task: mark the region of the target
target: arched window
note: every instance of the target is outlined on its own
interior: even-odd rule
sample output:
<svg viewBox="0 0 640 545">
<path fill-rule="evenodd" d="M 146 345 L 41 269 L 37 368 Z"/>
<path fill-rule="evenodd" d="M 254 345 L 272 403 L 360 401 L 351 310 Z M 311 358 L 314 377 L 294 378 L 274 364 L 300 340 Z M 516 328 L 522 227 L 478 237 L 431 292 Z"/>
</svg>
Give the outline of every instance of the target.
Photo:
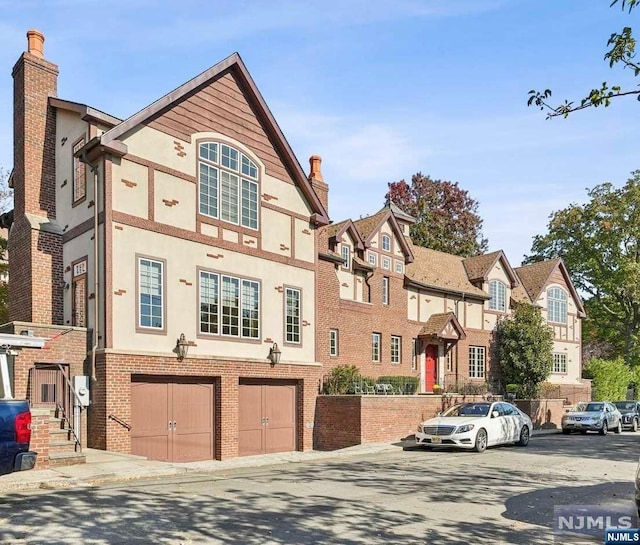
<svg viewBox="0 0 640 545">
<path fill-rule="evenodd" d="M 382 235 L 382 250 L 388 252 L 392 251 L 391 250 L 391 239 L 388 235 L 384 234 L 386 235 Z"/>
<path fill-rule="evenodd" d="M 253 229 L 258 229 L 259 181 L 259 171 L 256 164 L 247 156 L 238 150 L 226 144 L 215 142 L 204 142 L 199 144 L 199 167 L 198 171 L 199 185 L 199 212 L 204 215 Z"/>
<path fill-rule="evenodd" d="M 559 287 L 552 287 L 547 290 L 547 318 L 549 322 L 563 323 L 567 323 L 567 293 Z"/>
<path fill-rule="evenodd" d="M 489 309 L 492 310 L 502 312 L 506 312 L 506 287 L 504 283 L 499 280 L 491 280 L 489 283 L 489 296 L 490 294 Z"/>
</svg>

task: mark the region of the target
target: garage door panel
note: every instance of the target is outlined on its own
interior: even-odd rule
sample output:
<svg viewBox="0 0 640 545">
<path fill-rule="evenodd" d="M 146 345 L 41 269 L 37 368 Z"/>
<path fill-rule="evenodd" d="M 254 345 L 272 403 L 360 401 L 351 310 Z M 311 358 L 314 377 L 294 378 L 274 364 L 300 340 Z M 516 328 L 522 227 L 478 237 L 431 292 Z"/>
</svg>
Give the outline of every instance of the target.
<svg viewBox="0 0 640 545">
<path fill-rule="evenodd" d="M 168 434 L 166 434 L 159 436 L 153 436 L 151 435 L 131 438 L 131 448 L 132 454 L 139 456 L 143 456 L 151 460 L 164 461 L 171 461 L 170 452 L 170 438 Z"/>
<path fill-rule="evenodd" d="M 295 432 L 293 426 L 278 428 L 272 428 L 269 423 L 266 435 L 266 453 L 289 452 L 295 450 Z"/>
<path fill-rule="evenodd" d="M 178 462 L 185 462 L 207 460 L 214 458 L 212 450 L 213 440 L 212 433 L 196 433 L 178 434 L 174 437 L 173 446 L 173 461 Z"/>
<path fill-rule="evenodd" d="M 173 384 L 173 419 L 176 423 L 180 423 L 180 430 L 188 430 L 211 429 L 213 420 L 213 385 L 209 384 Z"/>
<path fill-rule="evenodd" d="M 262 428 L 251 430 L 243 430 L 239 432 L 239 456 L 245 456 L 256 455 L 264 453 L 263 444 L 263 429 Z"/>
<path fill-rule="evenodd" d="M 282 427 L 290 427 L 294 424 L 295 406 L 295 386 L 268 386 L 265 390 L 265 413 L 269 418 L 269 425 L 270 429 Z"/>
<path fill-rule="evenodd" d="M 131 417 L 132 435 L 154 434 L 160 431 L 168 431 L 169 411 L 169 384 L 147 383 L 132 383 L 131 390 Z"/>
</svg>

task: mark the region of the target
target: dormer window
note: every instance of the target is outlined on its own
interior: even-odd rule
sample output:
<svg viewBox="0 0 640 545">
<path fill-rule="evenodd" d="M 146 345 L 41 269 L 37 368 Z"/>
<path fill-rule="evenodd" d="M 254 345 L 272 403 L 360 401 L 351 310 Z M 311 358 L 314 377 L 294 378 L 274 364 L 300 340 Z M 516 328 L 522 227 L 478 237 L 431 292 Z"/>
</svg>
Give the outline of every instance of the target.
<svg viewBox="0 0 640 545">
<path fill-rule="evenodd" d="M 504 283 L 498 280 L 491 280 L 489 283 L 489 296 L 490 294 L 489 309 L 492 310 L 502 312 L 506 312 L 506 287 Z"/>
<path fill-rule="evenodd" d="M 381 242 L 382 250 L 388 252 L 392 251 L 391 250 L 391 240 L 390 236 L 385 234 L 386 235 L 382 235 Z"/>
<path fill-rule="evenodd" d="M 343 244 L 341 248 L 341 254 L 344 262 L 343 265 L 344 268 L 350 268 L 350 247 L 344 244 Z"/>
<path fill-rule="evenodd" d="M 252 229 L 258 230 L 258 194 L 259 174 L 257 165 L 247 156 L 238 150 L 226 144 L 215 142 L 205 142 L 199 144 L 199 210 L 201 214 Z"/>
</svg>

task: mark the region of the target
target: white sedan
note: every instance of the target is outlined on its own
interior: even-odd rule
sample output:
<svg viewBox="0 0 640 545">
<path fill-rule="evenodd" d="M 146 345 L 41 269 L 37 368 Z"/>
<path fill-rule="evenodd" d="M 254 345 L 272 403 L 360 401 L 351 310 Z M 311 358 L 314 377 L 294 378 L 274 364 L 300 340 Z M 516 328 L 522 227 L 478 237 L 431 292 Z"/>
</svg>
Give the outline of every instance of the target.
<svg viewBox="0 0 640 545">
<path fill-rule="evenodd" d="M 513 405 L 505 402 L 478 402 L 459 404 L 455 405 L 437 417 L 421 423 L 418 427 L 416 435 L 416 445 L 430 447 L 444 446 L 471 449 L 482 452 L 489 446 L 514 442 L 520 446 L 524 446 L 528 444 L 533 426 L 530 417 Z"/>
</svg>

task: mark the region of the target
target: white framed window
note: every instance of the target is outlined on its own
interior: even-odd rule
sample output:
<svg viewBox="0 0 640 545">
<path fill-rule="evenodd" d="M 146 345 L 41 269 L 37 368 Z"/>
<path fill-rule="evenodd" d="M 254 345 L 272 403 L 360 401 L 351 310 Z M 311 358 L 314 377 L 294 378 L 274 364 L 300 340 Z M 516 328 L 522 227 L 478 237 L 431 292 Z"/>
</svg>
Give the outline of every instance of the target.
<svg viewBox="0 0 640 545">
<path fill-rule="evenodd" d="M 387 270 L 391 270 L 391 262 L 390 258 L 386 257 L 383 257 L 382 260 L 382 267 Z"/>
<path fill-rule="evenodd" d="M 396 260 L 395 263 L 395 272 L 399 274 L 403 274 L 404 270 L 404 264 L 400 261 Z"/>
<path fill-rule="evenodd" d="M 341 246 L 341 255 L 344 262 L 342 267 L 349 269 L 351 264 L 350 253 L 351 253 L 349 245 L 343 244 Z"/>
<path fill-rule="evenodd" d="M 567 323 L 567 293 L 559 287 L 553 287 L 547 290 L 547 316 L 549 322 L 563 323 Z"/>
<path fill-rule="evenodd" d="M 86 165 L 77 157 L 75 157 L 75 153 L 85 145 L 85 137 L 83 136 L 72 146 L 73 160 L 73 172 L 72 176 L 73 178 L 72 189 L 73 195 L 72 199 L 73 205 L 86 197 Z"/>
<path fill-rule="evenodd" d="M 368 260 L 369 264 L 374 265 L 372 266 L 377 266 L 377 254 L 373 252 L 368 252 Z"/>
<path fill-rule="evenodd" d="M 388 305 L 389 303 L 389 278 L 387 277 L 383 277 L 382 280 L 382 304 L 384 305 Z"/>
<path fill-rule="evenodd" d="M 469 346 L 469 378 L 485 378 L 485 347 L 473 346 Z"/>
<path fill-rule="evenodd" d="M 199 210 L 201 214 L 252 229 L 257 230 L 259 225 L 258 218 L 258 189 L 259 175 L 257 165 L 248 157 L 231 146 L 217 142 L 205 142 L 199 144 Z"/>
<path fill-rule="evenodd" d="M 285 325 L 286 327 L 285 336 L 286 343 L 301 344 L 301 290 L 294 288 L 285 288 Z"/>
<path fill-rule="evenodd" d="M 411 364 L 412 371 L 416 371 L 418 369 L 419 339 L 413 337 L 412 342 L 412 366 Z"/>
<path fill-rule="evenodd" d="M 447 372 L 451 372 L 452 370 L 452 349 L 451 347 L 446 350 L 445 357 L 445 367 Z"/>
<path fill-rule="evenodd" d="M 336 329 L 330 329 L 329 334 L 329 355 L 332 357 L 337 357 L 339 354 L 339 331 Z"/>
<path fill-rule="evenodd" d="M 140 257 L 138 260 L 138 273 L 139 313 L 138 325 L 140 328 L 161 330 L 164 329 L 164 262 Z"/>
<path fill-rule="evenodd" d="M 558 374 L 567 374 L 567 355 L 563 353 L 553 353 L 553 363 L 552 372 Z"/>
<path fill-rule="evenodd" d="M 401 337 L 392 335 L 391 338 L 391 342 L 390 346 L 391 350 L 391 364 L 401 364 Z"/>
<path fill-rule="evenodd" d="M 200 308 L 199 329 L 200 333 L 254 339 L 258 339 L 260 335 L 260 285 L 257 281 L 223 275 L 207 271 L 200 271 L 199 278 L 199 302 Z"/>
<path fill-rule="evenodd" d="M 383 234 L 381 238 L 381 246 L 383 251 L 390 252 L 391 250 L 391 239 L 389 235 Z"/>
<path fill-rule="evenodd" d="M 381 348 L 381 334 L 373 332 L 372 335 L 372 362 L 380 362 Z"/>
<path fill-rule="evenodd" d="M 489 309 L 501 312 L 506 312 L 506 287 L 504 283 L 499 280 L 491 280 L 489 283 L 489 292 L 490 298 L 489 305 Z"/>
</svg>

